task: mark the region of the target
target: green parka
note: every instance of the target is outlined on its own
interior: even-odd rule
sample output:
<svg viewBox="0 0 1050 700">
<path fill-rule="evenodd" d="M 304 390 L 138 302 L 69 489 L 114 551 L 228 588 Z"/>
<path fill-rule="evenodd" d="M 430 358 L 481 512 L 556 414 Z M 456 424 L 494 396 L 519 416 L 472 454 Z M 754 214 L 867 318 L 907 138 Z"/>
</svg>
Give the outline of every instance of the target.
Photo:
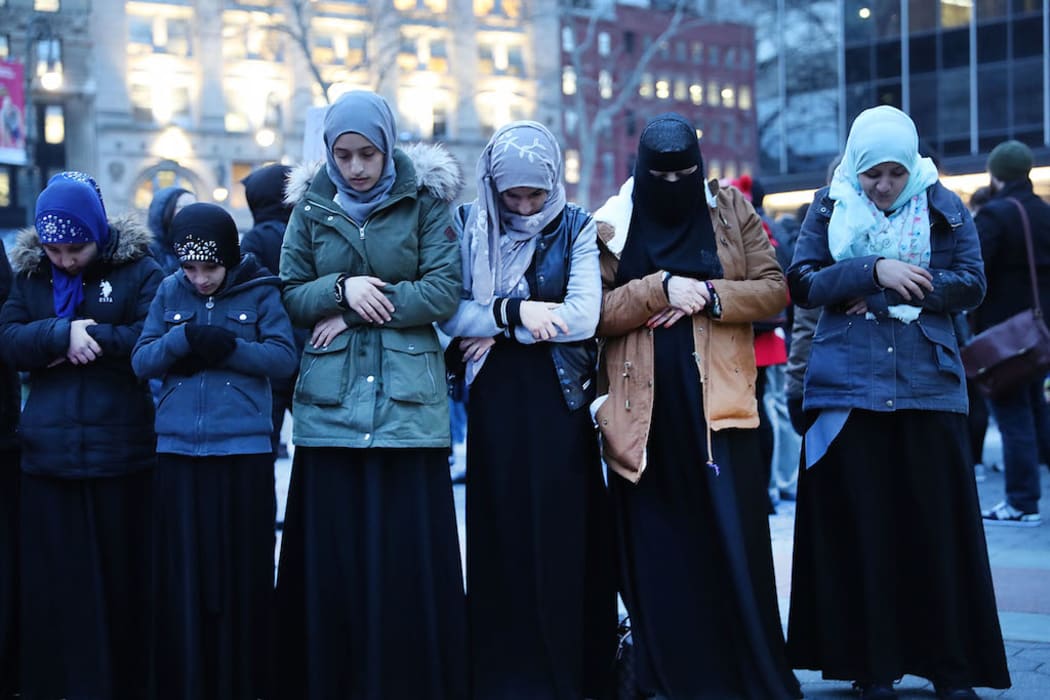
<svg viewBox="0 0 1050 700">
<path fill-rule="evenodd" d="M 280 266 L 284 303 L 294 325 L 309 328 L 324 318 L 341 312 L 349 327 L 325 348 L 305 347 L 294 395 L 294 442 L 297 446 L 413 448 L 450 445 L 445 369 L 441 346 L 432 324 L 455 313 L 462 284 L 459 246 L 451 224 L 449 205 L 463 185 L 457 162 L 439 146 L 417 145 L 395 150 L 396 181 L 388 197 L 359 227 L 334 201 L 336 189 L 322 166 L 300 166 L 290 177 L 285 199 L 296 203 L 283 242 Z M 396 308 L 390 321 L 379 327 L 337 304 L 334 293 L 337 278 L 340 274 L 376 276 L 388 283 L 382 290 Z"/>
</svg>

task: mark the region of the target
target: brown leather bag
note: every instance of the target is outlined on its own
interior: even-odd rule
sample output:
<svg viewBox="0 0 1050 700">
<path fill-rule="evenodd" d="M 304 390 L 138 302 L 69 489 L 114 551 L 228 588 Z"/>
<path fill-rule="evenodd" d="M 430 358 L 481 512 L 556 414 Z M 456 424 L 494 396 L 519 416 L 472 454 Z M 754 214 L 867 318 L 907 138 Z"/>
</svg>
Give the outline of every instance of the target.
<svg viewBox="0 0 1050 700">
<path fill-rule="evenodd" d="M 995 400 L 1047 374 L 1050 369 L 1050 330 L 1046 325 L 1040 303 L 1030 224 L 1026 211 L 1019 201 L 1009 197 L 1019 210 L 1024 231 L 1033 297 L 1033 306 L 983 331 L 960 351 L 967 378 L 975 382 L 982 394 Z"/>
</svg>

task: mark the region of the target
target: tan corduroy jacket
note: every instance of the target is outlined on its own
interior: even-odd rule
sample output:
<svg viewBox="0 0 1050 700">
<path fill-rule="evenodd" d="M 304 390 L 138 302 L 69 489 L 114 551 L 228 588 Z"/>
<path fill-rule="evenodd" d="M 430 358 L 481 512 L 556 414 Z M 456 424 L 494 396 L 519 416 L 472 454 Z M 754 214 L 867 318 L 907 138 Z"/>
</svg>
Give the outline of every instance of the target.
<svg viewBox="0 0 1050 700">
<path fill-rule="evenodd" d="M 773 249 L 751 204 L 734 188 L 721 189 L 713 179 L 705 192 L 715 232 L 718 255 L 726 276 L 711 281 L 722 303 L 722 318 L 713 320 L 703 313 L 692 316 L 698 379 L 702 384 L 710 452 L 710 431 L 728 428 L 754 428 L 759 424 L 755 394 L 756 371 L 751 322 L 774 315 L 787 305 L 787 286 Z M 654 348 L 652 331 L 645 324 L 652 315 L 668 306 L 660 271 L 614 289 L 613 285 L 631 216 L 631 180 L 594 215 L 598 222 L 603 301 L 597 333 L 601 340 L 599 399 L 595 401 L 595 419 L 602 434 L 603 456 L 608 466 L 625 478 L 637 483 L 646 467 L 648 439 L 652 414 Z"/>
</svg>

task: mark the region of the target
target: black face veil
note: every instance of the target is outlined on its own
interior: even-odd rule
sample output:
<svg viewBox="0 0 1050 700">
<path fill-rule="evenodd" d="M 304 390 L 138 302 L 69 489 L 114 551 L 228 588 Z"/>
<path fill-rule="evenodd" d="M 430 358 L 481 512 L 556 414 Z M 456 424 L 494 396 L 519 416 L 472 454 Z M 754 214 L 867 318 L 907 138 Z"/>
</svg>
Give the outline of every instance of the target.
<svg viewBox="0 0 1050 700">
<path fill-rule="evenodd" d="M 634 174 L 633 207 L 628 237 L 620 262 L 617 277 L 619 284 L 661 270 L 698 279 L 711 279 L 721 277 L 723 273 L 717 254 L 714 232 L 704 190 L 703 163 L 695 130 L 689 122 L 677 114 L 663 114 L 651 120 L 641 134 Z M 695 166 L 695 170 L 670 182 L 653 174 L 688 170 Z"/>
</svg>

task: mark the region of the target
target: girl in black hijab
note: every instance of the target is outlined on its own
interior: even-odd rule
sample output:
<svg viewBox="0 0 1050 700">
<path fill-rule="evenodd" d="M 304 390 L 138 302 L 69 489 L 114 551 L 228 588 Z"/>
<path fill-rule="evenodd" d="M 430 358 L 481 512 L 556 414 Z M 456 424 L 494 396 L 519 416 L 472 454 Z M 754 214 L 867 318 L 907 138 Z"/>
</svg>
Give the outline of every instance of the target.
<svg viewBox="0 0 1050 700">
<path fill-rule="evenodd" d="M 703 164 L 694 127 L 676 114 L 657 116 L 642 133 L 634 178 L 597 213 L 604 295 L 598 335 L 604 338 L 599 389 L 607 392 L 596 409 L 609 476 L 620 565 L 620 587 L 631 618 L 640 691 L 674 699 L 799 697 L 799 687 L 785 659 L 774 581 L 762 468 L 753 429 L 758 424 L 751 322 L 778 312 L 786 301 L 784 278 L 758 216 L 740 192 L 703 183 Z"/>
</svg>

